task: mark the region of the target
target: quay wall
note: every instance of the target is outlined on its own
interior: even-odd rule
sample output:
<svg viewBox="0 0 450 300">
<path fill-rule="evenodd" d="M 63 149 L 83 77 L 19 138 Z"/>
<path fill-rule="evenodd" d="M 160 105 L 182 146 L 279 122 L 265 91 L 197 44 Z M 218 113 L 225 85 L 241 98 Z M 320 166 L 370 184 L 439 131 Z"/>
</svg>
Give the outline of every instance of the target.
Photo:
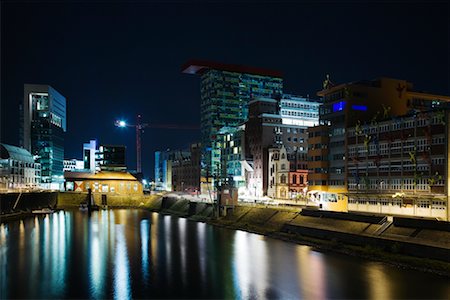
<svg viewBox="0 0 450 300">
<path fill-rule="evenodd" d="M 46 208 L 55 208 L 57 203 L 58 193 L 56 192 L 41 192 L 19 193 L 4 193 L 0 194 L 0 215 L 12 214 L 22 212 L 29 212 L 32 210 Z"/>
<path fill-rule="evenodd" d="M 394 217 L 390 223 L 384 216 L 352 213 L 341 213 L 294 207 L 282 207 L 251 204 L 241 204 L 222 212 L 221 217 L 215 217 L 215 204 L 190 201 L 181 197 L 170 197 L 163 194 L 155 194 L 130 197 L 129 196 L 107 195 L 107 205 L 111 208 L 141 208 L 164 214 L 168 214 L 231 229 L 247 231 L 293 242 L 310 245 L 316 248 L 379 259 L 402 264 L 407 267 L 411 265 L 419 269 L 429 268 L 450 277 L 450 222 Z M 1 212 L 13 214 L 22 211 L 29 214 L 30 209 L 49 207 L 61 209 L 74 209 L 87 199 L 88 193 L 61 192 L 59 193 L 43 193 L 39 195 L 29 194 L 22 198 L 16 206 L 16 211 L 10 211 L 18 195 L 1 195 Z M 95 203 L 102 205 L 102 194 L 93 194 Z"/>
</svg>

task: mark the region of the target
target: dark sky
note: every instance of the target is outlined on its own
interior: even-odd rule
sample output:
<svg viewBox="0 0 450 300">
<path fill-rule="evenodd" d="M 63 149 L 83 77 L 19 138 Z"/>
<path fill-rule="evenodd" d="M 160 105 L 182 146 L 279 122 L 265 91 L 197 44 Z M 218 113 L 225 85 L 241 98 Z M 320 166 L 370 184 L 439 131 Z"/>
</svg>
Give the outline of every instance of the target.
<svg viewBox="0 0 450 300">
<path fill-rule="evenodd" d="M 187 1 L 122 3 L 109 1 L 93 2 L 78 1 L 62 3 L 51 1 L 29 2 L 1 2 L 1 141 L 18 145 L 18 104 L 23 102 L 23 83 L 50 84 L 67 98 L 67 111 L 66 158 L 82 158 L 82 142 L 96 137 L 101 143 L 126 144 L 129 168 L 135 168 L 135 136 L 132 128 L 125 130 L 113 127 L 114 119 L 122 117 L 133 123 L 137 113 L 141 113 L 145 122 L 156 124 L 164 123 L 198 125 L 200 100 L 199 77 L 180 73 L 180 66 L 190 58 L 203 59 L 275 69 L 283 72 L 285 92 L 301 95 L 314 95 L 320 88 L 326 73 L 330 73 L 333 82 L 340 83 L 384 76 L 405 79 L 414 83 L 416 89 L 449 95 L 449 39 L 449 4 L 445 2 L 421 2 L 347 3 L 325 2 L 315 3 L 299 2 L 237 3 Z M 200 139 L 200 133 L 191 130 L 147 129 L 143 136 L 143 168 L 147 177 L 153 177 L 153 154 L 155 150 L 184 148 Z"/>
</svg>

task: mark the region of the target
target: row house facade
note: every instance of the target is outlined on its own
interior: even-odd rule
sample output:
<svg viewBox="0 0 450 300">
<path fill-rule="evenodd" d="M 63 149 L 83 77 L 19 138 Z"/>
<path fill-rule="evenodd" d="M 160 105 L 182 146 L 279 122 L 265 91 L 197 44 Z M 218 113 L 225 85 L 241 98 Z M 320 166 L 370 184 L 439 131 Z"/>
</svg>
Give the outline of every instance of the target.
<svg viewBox="0 0 450 300">
<path fill-rule="evenodd" d="M 355 166 L 353 160 L 349 157 L 356 155 L 352 151 L 356 151 L 350 146 L 357 141 L 352 141 L 351 129 L 379 122 L 396 122 L 399 116 L 404 116 L 414 111 L 419 112 L 427 112 L 445 109 L 450 101 L 450 97 L 446 96 L 427 93 L 415 90 L 412 83 L 402 80 L 382 77 L 374 80 L 353 82 L 336 85 L 332 83 L 328 77 L 324 82 L 323 89 L 316 94 L 322 98 L 323 104 L 320 109 L 319 118 L 319 125 L 309 129 L 308 145 L 308 152 L 309 190 L 318 194 L 322 194 L 331 199 L 336 199 L 336 203 L 331 204 L 327 209 L 343 211 L 356 209 L 361 211 L 362 205 L 355 208 L 353 200 L 348 198 L 350 193 L 349 188 L 355 185 L 361 186 L 361 179 L 365 183 L 369 180 L 365 175 L 363 180 L 359 172 L 353 176 Z M 404 169 L 401 164 L 395 168 Z M 357 142 L 364 144 L 360 137 Z M 386 184 L 382 179 L 379 184 Z M 394 165 L 401 163 L 395 160 Z M 395 141 L 398 149 L 399 141 Z"/>
<path fill-rule="evenodd" d="M 171 185 L 173 191 L 181 191 L 198 192 L 200 189 L 200 169 L 201 147 L 201 143 L 191 144 L 189 151 L 173 151 L 169 156 L 169 165 L 171 168 Z"/>
<path fill-rule="evenodd" d="M 308 174 L 307 170 L 290 170 L 290 163 L 286 149 L 283 144 L 281 147 L 268 149 L 268 187 L 267 196 L 277 199 L 293 199 L 305 193 L 307 186 L 308 180 L 307 176 Z"/>
<path fill-rule="evenodd" d="M 359 125 L 348 129 L 348 170 L 346 174 L 348 182 L 348 210 L 368 212 L 438 218 L 444 220 L 449 220 L 448 203 L 448 110 L 435 110 L 427 112 L 418 112 L 408 116 L 398 117 L 388 120 L 363 126 Z"/>
</svg>

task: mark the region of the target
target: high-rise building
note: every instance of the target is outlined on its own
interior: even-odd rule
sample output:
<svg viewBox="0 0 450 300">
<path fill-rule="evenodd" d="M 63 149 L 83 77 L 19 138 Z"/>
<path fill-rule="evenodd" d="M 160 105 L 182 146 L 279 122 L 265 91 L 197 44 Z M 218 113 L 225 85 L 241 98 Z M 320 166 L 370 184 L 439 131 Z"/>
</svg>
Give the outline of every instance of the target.
<svg viewBox="0 0 450 300">
<path fill-rule="evenodd" d="M 41 164 L 41 183 L 44 188 L 55 189 L 62 189 L 64 181 L 63 165 L 64 155 L 64 134 L 66 131 L 66 98 L 50 86 L 44 85 L 24 84 L 24 91 L 23 120 L 23 138 L 22 145 L 26 149 L 35 157 L 37 162 Z"/>
<path fill-rule="evenodd" d="M 248 103 L 252 98 L 259 97 L 274 97 L 282 94 L 283 86 L 282 74 L 277 71 L 267 70 L 258 68 L 202 61 L 190 61 L 182 67 L 182 73 L 201 75 L 201 129 L 202 157 L 201 161 L 202 165 L 202 182 L 209 181 L 210 176 L 220 176 L 220 163 L 221 159 L 220 154 L 221 150 L 217 146 L 218 134 L 221 128 L 226 127 L 234 127 L 240 125 L 247 120 L 248 114 Z"/>
</svg>

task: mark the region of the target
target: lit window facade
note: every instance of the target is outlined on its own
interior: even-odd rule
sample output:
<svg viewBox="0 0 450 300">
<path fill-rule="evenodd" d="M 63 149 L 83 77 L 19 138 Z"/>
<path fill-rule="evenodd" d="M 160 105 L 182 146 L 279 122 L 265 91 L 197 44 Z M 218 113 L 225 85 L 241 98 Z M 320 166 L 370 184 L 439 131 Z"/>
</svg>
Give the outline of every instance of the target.
<svg viewBox="0 0 450 300">
<path fill-rule="evenodd" d="M 196 62 L 188 62 L 183 68 L 183 73 L 197 74 L 201 75 L 201 136 L 203 148 L 202 153 L 202 177 L 207 177 L 220 176 L 221 170 L 221 149 L 216 145 L 219 140 L 219 130 L 224 127 L 234 127 L 242 124 L 248 119 L 248 103 L 252 98 L 261 97 L 272 97 L 282 94 L 283 86 L 283 80 L 279 72 L 260 69 L 242 66 L 221 64 L 208 62 Z"/>
<path fill-rule="evenodd" d="M 41 164 L 41 179 L 42 187 L 52 189 L 62 189 L 64 181 L 63 165 L 64 155 L 64 134 L 66 130 L 66 99 L 61 94 L 51 87 L 46 85 L 35 85 L 25 84 L 24 89 L 23 126 L 21 131 L 23 135 L 23 146 L 35 157 L 37 162 Z"/>
</svg>

